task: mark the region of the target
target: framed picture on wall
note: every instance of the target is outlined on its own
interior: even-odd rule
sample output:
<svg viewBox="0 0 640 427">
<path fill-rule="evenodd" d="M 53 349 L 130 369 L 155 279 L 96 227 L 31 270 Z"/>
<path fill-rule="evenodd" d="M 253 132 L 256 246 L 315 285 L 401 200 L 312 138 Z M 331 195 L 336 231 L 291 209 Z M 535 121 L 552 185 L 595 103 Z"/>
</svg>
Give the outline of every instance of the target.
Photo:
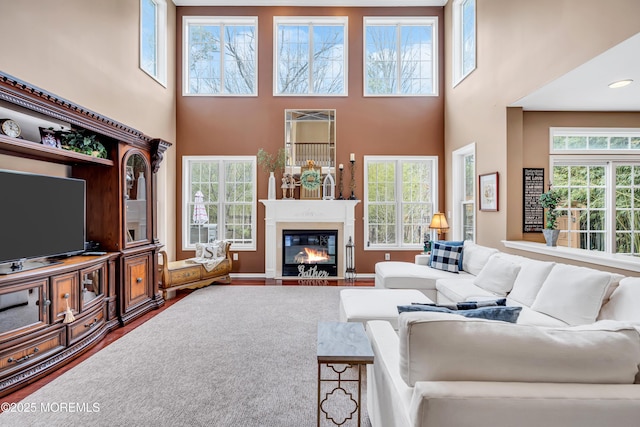
<svg viewBox="0 0 640 427">
<path fill-rule="evenodd" d="M 498 172 L 479 175 L 479 183 L 478 187 L 479 193 L 479 207 L 480 211 L 498 211 L 499 201 Z"/>
</svg>

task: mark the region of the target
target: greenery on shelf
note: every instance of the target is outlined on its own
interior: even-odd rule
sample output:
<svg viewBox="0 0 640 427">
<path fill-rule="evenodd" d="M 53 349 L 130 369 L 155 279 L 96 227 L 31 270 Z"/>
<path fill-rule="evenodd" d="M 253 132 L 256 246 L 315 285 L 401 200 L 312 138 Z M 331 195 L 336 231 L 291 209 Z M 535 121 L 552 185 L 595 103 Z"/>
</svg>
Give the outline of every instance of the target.
<svg viewBox="0 0 640 427">
<path fill-rule="evenodd" d="M 286 157 L 286 153 L 284 148 L 280 148 L 277 152 L 275 156 L 261 148 L 260 148 L 257 154 L 257 160 L 260 165 L 267 172 L 275 172 L 280 170 L 284 168 L 285 164 Z"/>
<path fill-rule="evenodd" d="M 557 224 L 557 220 L 559 213 L 556 209 L 560 201 L 561 196 L 559 192 L 554 189 L 550 189 L 541 195 L 539 199 L 542 207 L 547 210 L 545 228 L 553 230 L 556 229 Z"/>
<path fill-rule="evenodd" d="M 107 151 L 103 144 L 99 141 L 97 139 L 95 134 L 88 134 L 84 129 L 79 129 L 68 132 L 61 133 L 61 144 L 63 148 L 76 152 L 100 158 L 107 158 Z"/>
</svg>

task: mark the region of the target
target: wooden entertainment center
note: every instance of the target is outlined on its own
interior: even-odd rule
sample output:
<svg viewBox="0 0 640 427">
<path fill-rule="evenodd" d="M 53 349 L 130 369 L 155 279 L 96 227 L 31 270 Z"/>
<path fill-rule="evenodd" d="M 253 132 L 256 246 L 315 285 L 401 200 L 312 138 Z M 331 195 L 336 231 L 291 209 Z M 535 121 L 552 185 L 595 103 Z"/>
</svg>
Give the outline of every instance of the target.
<svg viewBox="0 0 640 427">
<path fill-rule="evenodd" d="M 7 394 L 58 368 L 97 343 L 110 331 L 165 303 L 159 289 L 158 252 L 162 246 L 157 237 L 156 190 L 156 175 L 165 152 L 171 144 L 145 135 L 141 132 L 0 72 L 0 103 L 15 109 L 17 117 L 25 114 L 67 124 L 70 128 L 93 134 L 107 149 L 107 158 L 101 158 L 42 144 L 36 141 L 0 135 L 0 154 L 60 164 L 68 166 L 69 177 L 86 180 L 86 241 L 99 243 L 96 254 L 72 256 L 52 265 L 0 276 L 0 396 Z M 20 198 L 7 196 L 4 203 L 20 203 Z"/>
</svg>

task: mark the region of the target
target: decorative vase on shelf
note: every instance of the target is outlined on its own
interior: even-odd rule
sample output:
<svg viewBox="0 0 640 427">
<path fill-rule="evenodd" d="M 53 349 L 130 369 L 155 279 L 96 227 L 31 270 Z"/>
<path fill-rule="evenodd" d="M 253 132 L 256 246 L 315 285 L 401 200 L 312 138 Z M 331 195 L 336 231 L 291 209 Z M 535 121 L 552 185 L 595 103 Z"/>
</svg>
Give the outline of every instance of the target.
<svg viewBox="0 0 640 427">
<path fill-rule="evenodd" d="M 546 244 L 548 246 L 554 247 L 557 246 L 557 242 L 559 235 L 560 230 L 554 229 L 542 229 Z"/>
<path fill-rule="evenodd" d="M 269 175 L 268 186 L 268 199 L 271 200 L 275 200 L 276 198 L 276 182 L 273 170 Z"/>
<path fill-rule="evenodd" d="M 139 176 L 137 180 L 137 199 L 140 200 L 145 200 L 146 196 L 146 185 L 145 178 L 143 174 L 143 172 L 139 172 Z"/>
</svg>

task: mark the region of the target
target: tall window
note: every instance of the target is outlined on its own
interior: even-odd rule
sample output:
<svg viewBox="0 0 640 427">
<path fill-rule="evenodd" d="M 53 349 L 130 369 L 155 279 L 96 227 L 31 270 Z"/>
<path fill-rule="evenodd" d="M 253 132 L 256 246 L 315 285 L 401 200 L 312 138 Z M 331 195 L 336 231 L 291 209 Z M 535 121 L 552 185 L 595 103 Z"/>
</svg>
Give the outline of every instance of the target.
<svg viewBox="0 0 640 427">
<path fill-rule="evenodd" d="M 455 0 L 453 4 L 453 54 L 454 86 L 460 82 L 476 68 L 476 0 Z"/>
<path fill-rule="evenodd" d="M 274 32 L 275 36 L 274 49 L 274 95 L 347 95 L 347 89 L 347 17 L 274 17 Z"/>
<path fill-rule="evenodd" d="M 166 85 L 166 28 L 167 24 L 166 9 L 166 0 L 140 0 L 140 68 L 152 77 L 164 85 Z"/>
<path fill-rule="evenodd" d="M 183 161 L 183 249 L 194 249 L 196 243 L 205 243 L 217 238 L 231 241 L 233 250 L 256 250 L 255 234 L 256 226 L 256 189 L 255 184 L 256 160 L 255 156 L 184 156 Z"/>
<path fill-rule="evenodd" d="M 183 38 L 184 42 L 183 57 L 183 94 L 190 95 L 257 96 L 257 17 L 184 17 L 183 25 L 184 31 Z"/>
<path fill-rule="evenodd" d="M 553 187 L 560 192 L 561 200 L 558 206 L 559 214 L 558 227 L 561 231 L 557 245 L 611 253 L 640 256 L 640 129 L 573 129 L 551 128 L 551 162 Z"/>
<path fill-rule="evenodd" d="M 364 156 L 365 184 L 365 228 L 366 248 L 371 249 L 422 249 L 425 233 L 429 232 L 428 227 L 437 201 L 437 157 L 425 156 L 414 157 L 402 156 L 387 157 L 383 156 Z"/>
<path fill-rule="evenodd" d="M 453 205 L 454 212 L 453 217 L 453 231 L 454 239 L 467 240 L 475 241 L 475 202 L 476 198 L 475 171 L 475 144 L 470 144 L 453 152 L 452 158 L 453 166 L 453 198 L 455 201 Z"/>
<path fill-rule="evenodd" d="M 437 17 L 364 17 L 365 56 L 364 77 L 365 85 L 364 90 L 365 96 L 386 96 L 437 95 Z"/>
</svg>

